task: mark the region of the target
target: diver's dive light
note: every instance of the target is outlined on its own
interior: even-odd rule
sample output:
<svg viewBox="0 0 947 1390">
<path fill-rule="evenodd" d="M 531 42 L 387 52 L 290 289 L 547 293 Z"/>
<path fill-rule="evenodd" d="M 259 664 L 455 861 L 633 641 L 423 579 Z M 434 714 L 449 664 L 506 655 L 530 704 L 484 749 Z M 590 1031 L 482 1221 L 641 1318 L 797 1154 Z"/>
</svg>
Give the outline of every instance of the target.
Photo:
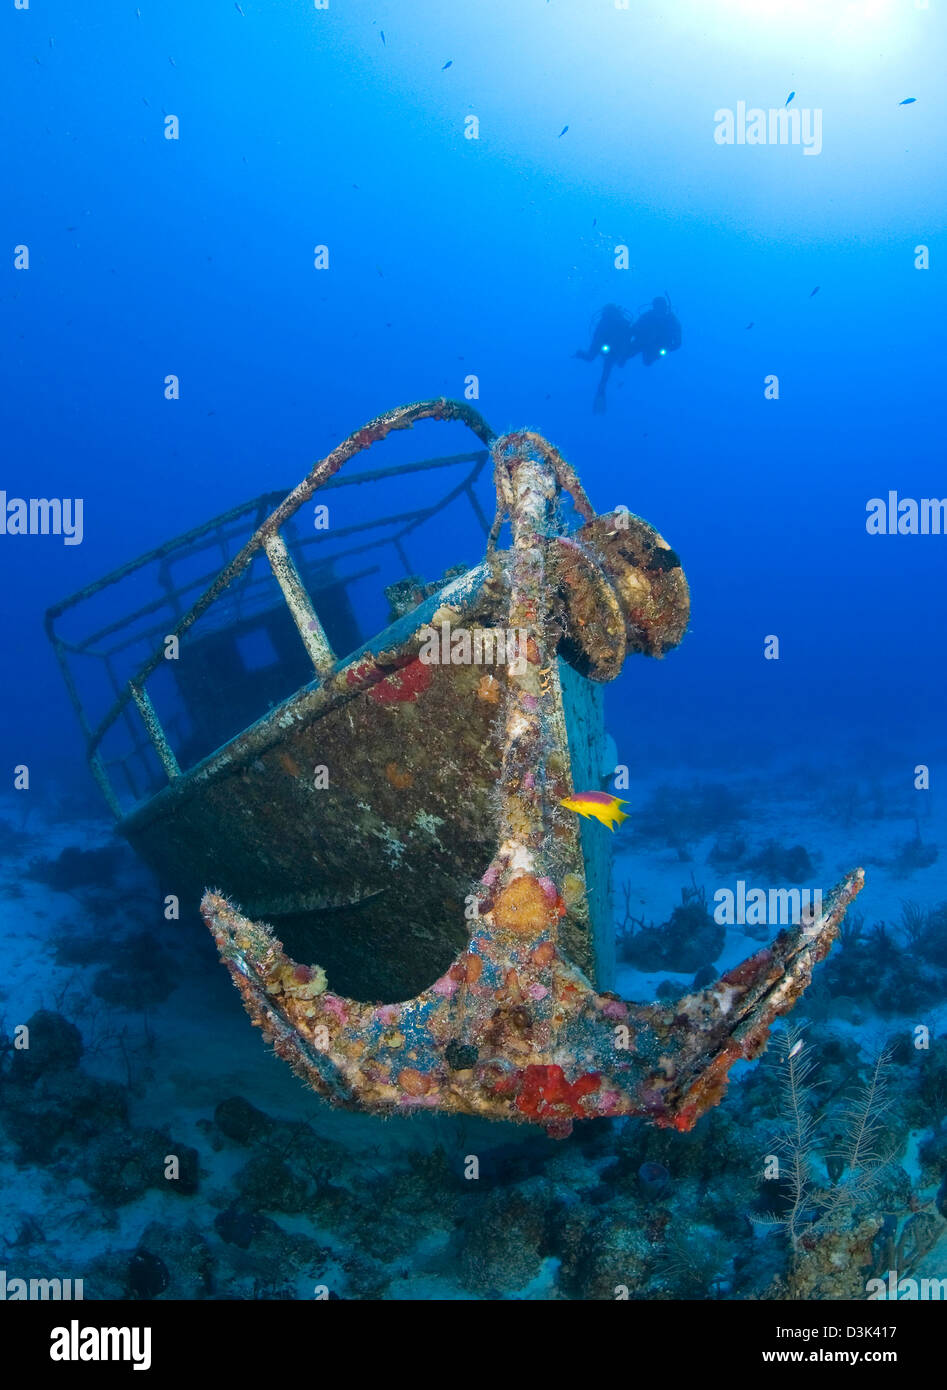
<svg viewBox="0 0 947 1390">
<path fill-rule="evenodd" d="M 659 356 L 663 357 L 667 355 L 667 350 L 663 348 L 659 350 Z"/>
<path fill-rule="evenodd" d="M 601 350 L 605 354 L 610 353 L 610 345 L 606 344 L 603 344 Z"/>
</svg>

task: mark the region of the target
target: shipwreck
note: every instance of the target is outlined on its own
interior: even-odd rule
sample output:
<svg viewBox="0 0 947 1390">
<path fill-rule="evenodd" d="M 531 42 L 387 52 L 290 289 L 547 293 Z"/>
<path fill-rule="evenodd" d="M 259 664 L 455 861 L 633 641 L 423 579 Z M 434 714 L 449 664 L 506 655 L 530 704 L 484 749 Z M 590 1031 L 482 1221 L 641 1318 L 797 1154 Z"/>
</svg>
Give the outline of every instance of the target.
<svg viewBox="0 0 947 1390">
<path fill-rule="evenodd" d="M 392 410 L 345 439 L 289 493 L 260 496 L 136 559 L 49 610 L 46 626 L 84 733 L 89 766 L 125 837 L 157 875 L 163 891 L 197 904 L 254 1023 L 279 1055 L 320 1095 L 339 1104 L 384 1114 L 424 1107 L 534 1123 L 563 1136 L 577 1119 L 634 1114 L 684 1131 L 722 1097 L 732 1063 L 760 1055 L 774 1020 L 791 1008 L 836 937 L 846 908 L 864 883 L 857 868 L 796 925 L 708 987 L 669 1005 L 624 1001 L 615 992 L 608 833 L 560 805 L 577 789 L 600 787 L 605 737 L 601 689 L 633 654 L 659 657 L 682 641 L 689 618 L 689 591 L 678 555 L 652 526 L 623 507 L 596 515 L 573 469 L 547 440 L 526 429 L 498 437 L 467 404 L 439 399 Z M 445 468 L 461 473 L 444 497 L 389 516 L 306 534 L 303 510 L 343 486 L 370 487 Z M 413 531 L 459 501 L 467 504 L 484 537 L 481 562 L 427 581 L 412 572 L 406 546 Z M 461 423 L 478 441 L 472 451 L 362 472 L 342 470 L 364 450 L 424 420 Z M 389 622 L 366 643 L 349 600 L 349 586 L 378 567 L 351 569 L 380 547 L 398 556 L 404 577 L 388 586 Z M 493 518 L 478 499 L 474 484 L 489 467 L 496 492 Z"/>
</svg>

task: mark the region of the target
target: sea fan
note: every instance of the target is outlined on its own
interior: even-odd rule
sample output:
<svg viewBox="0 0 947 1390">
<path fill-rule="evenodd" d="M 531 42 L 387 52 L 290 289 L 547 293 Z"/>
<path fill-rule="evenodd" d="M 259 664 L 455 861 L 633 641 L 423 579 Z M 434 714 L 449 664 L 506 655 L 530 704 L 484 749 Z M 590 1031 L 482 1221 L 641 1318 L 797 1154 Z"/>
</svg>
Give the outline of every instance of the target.
<svg viewBox="0 0 947 1390">
<path fill-rule="evenodd" d="M 894 1153 L 882 1150 L 883 1119 L 891 1105 L 888 1087 L 889 1050 L 885 1047 L 879 1054 L 868 1080 L 858 1094 L 849 1101 L 843 1115 L 845 1133 L 843 1143 L 826 1156 L 838 1158 L 844 1166 L 840 1180 L 829 1196 L 820 1221 L 842 1209 L 851 1210 L 875 1188 L 883 1172 L 890 1164 Z"/>
<path fill-rule="evenodd" d="M 780 1109 L 784 1124 L 784 1131 L 774 1145 L 778 1153 L 785 1156 L 789 1204 L 785 1213 L 751 1217 L 755 1224 L 784 1226 L 794 1252 L 798 1247 L 804 1229 L 811 1225 L 805 1215 L 812 1200 L 812 1155 L 814 1134 L 817 1123 L 813 1097 L 816 1083 L 811 1080 L 815 1067 L 815 1058 L 804 1046 L 803 1029 L 790 1026 L 784 1035 L 778 1063 L 780 1070 Z"/>
<path fill-rule="evenodd" d="M 890 1105 L 887 1089 L 887 1070 L 891 1059 L 886 1048 L 881 1052 L 864 1087 L 848 1102 L 842 1117 L 844 1132 L 841 1144 L 824 1156 L 838 1160 L 843 1168 L 838 1183 L 828 1189 L 815 1185 L 812 1174 L 815 1130 L 823 1117 L 815 1109 L 814 1094 L 818 1083 L 814 1082 L 815 1058 L 805 1046 L 802 1030 L 790 1027 L 785 1034 L 778 1064 L 781 1072 L 780 1107 L 785 1129 L 774 1147 L 787 1158 L 783 1174 L 786 1182 L 788 1204 L 785 1213 L 752 1218 L 756 1224 L 784 1226 L 794 1254 L 798 1252 L 804 1237 L 820 1235 L 831 1223 L 852 1215 L 874 1189 L 894 1155 L 882 1151 L 883 1118 Z"/>
</svg>

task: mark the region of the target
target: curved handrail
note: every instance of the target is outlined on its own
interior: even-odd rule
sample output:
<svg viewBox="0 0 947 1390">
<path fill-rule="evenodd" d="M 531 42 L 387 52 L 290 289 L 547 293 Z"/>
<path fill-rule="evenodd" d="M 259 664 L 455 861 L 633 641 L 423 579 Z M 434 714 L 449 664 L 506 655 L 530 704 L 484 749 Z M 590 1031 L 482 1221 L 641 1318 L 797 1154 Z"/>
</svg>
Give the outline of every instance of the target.
<svg viewBox="0 0 947 1390">
<path fill-rule="evenodd" d="M 394 430 L 409 429 L 419 420 L 458 421 L 464 424 L 489 448 L 497 436 L 478 412 L 465 403 L 441 397 L 401 407 L 378 416 L 342 441 L 335 449 L 314 465 L 306 476 L 265 519 L 242 548 L 221 571 L 166 636 L 181 637 L 247 567 L 255 556 L 314 493 L 358 453 L 383 439 Z M 105 735 L 164 658 L 164 640 L 130 679 L 112 707 L 88 737 L 87 756 L 93 760 Z"/>
</svg>

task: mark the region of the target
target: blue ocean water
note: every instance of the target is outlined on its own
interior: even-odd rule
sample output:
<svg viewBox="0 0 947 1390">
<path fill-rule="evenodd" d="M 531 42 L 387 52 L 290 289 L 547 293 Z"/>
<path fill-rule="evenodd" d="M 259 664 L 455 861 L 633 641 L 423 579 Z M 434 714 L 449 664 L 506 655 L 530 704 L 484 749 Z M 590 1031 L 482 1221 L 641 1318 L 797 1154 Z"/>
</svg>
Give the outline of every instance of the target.
<svg viewBox="0 0 947 1390">
<path fill-rule="evenodd" d="M 731 1098 L 678 1145 L 634 1122 L 595 1121 L 561 1144 L 430 1115 L 402 1127 L 328 1112 L 261 1048 L 203 937 L 162 943 L 168 993 L 132 998 L 94 973 L 111 967 L 75 945 L 115 919 L 115 892 L 141 896 L 134 859 L 105 860 L 67 888 L 50 868 L 64 851 L 111 848 L 108 814 L 84 763 L 81 731 L 42 626 L 45 609 L 115 568 L 251 497 L 288 491 L 344 437 L 395 405 L 441 396 L 468 400 L 497 432 L 533 428 L 562 450 L 602 513 L 621 503 L 652 522 L 680 555 L 692 595 L 686 638 L 660 662 L 636 657 L 606 694 L 606 718 L 634 818 L 615 842 L 616 925 L 669 921 L 685 889 L 713 896 L 740 878 L 831 884 L 860 862 L 868 875 L 846 969 L 817 976 L 811 1045 L 839 1092 L 865 1085 L 886 1039 L 901 1070 L 892 1159 L 862 1247 L 922 1213 L 912 1270 L 937 1274 L 946 1176 L 944 813 L 943 480 L 945 135 L 942 82 L 947 20 L 935 0 L 734 0 L 590 5 L 583 0 L 317 4 L 296 0 L 22 5 L 0 17 L 4 104 L 1 438 L 3 499 L 83 499 L 81 544 L 44 534 L 0 534 L 0 600 L 4 638 L 5 1032 L 45 1008 L 81 1030 L 87 1075 L 117 1090 L 88 1095 L 90 1112 L 124 1114 L 120 1131 L 92 1125 L 82 1154 L 33 1145 L 15 1072 L 6 1131 L 8 1273 L 85 1276 L 88 1298 L 136 1294 L 127 1261 L 141 1248 L 157 1262 L 137 1296 L 300 1297 L 316 1282 L 343 1298 L 590 1297 L 751 1297 L 785 1278 L 795 1297 L 855 1296 L 804 1270 L 779 1231 L 767 1245 L 740 1213 L 766 1207 L 753 1186 L 777 1108 L 759 1068 L 740 1074 L 741 1108 L 760 1129 L 759 1155 L 742 1151 Z M 665 294 L 683 329 L 680 351 L 613 370 L 604 413 L 592 410 L 599 366 L 575 359 L 601 306 L 614 301 L 635 315 Z M 481 558 L 485 537 L 465 499 L 410 541 L 410 568 L 427 581 Z M 410 474 L 367 498 L 365 487 L 330 494 L 330 531 L 431 504 L 431 474 Z M 66 1162 L 76 1205 L 87 1184 L 104 1210 L 53 1253 L 29 1241 L 60 1201 L 46 1182 L 52 1162 Z M 367 469 L 479 447 L 459 425 L 423 424 L 359 458 Z M 689 987 L 697 968 L 639 946 L 620 956 L 622 990 Z M 194 1154 L 193 1192 L 169 1199 L 145 1175 L 166 1127 Z M 388 550 L 350 594 L 364 639 L 387 621 L 382 590 L 405 572 Z M 207 1251 L 196 1275 L 171 1241 L 154 1250 L 169 1200 Z M 368 1168 L 381 1169 L 390 1200 L 384 1232 L 367 1235 Z M 304 1171 L 275 1162 L 290 1126 L 306 1126 Z M 474 1144 L 489 1177 L 471 1202 L 457 1166 Z M 732 1211 L 695 1193 L 734 1173 L 744 1185 Z M 748 932 L 710 955 L 724 969 L 758 948 Z M 903 522 L 872 535 L 866 523 L 895 493 Z M 913 535 L 910 504 L 927 498 L 940 533 Z M 156 970 L 131 942 L 121 959 L 123 982 Z M 228 1040 L 194 1069 L 210 1017 Z M 785 853 L 800 844 L 808 856 L 797 879 L 785 873 Z M 488 518 L 494 501 L 489 467 L 475 489 Z M 759 109 L 765 139 L 736 140 Z M 560 1214 L 565 1191 L 579 1194 L 572 1226 Z M 729 1241 L 717 1269 L 700 1242 Z M 113 1175 L 129 1162 L 141 1175 L 124 1190 Z M 288 1232 L 311 1244 L 303 1257 L 287 1253 Z M 496 1232 L 517 1230 L 515 1257 Z"/>
</svg>

